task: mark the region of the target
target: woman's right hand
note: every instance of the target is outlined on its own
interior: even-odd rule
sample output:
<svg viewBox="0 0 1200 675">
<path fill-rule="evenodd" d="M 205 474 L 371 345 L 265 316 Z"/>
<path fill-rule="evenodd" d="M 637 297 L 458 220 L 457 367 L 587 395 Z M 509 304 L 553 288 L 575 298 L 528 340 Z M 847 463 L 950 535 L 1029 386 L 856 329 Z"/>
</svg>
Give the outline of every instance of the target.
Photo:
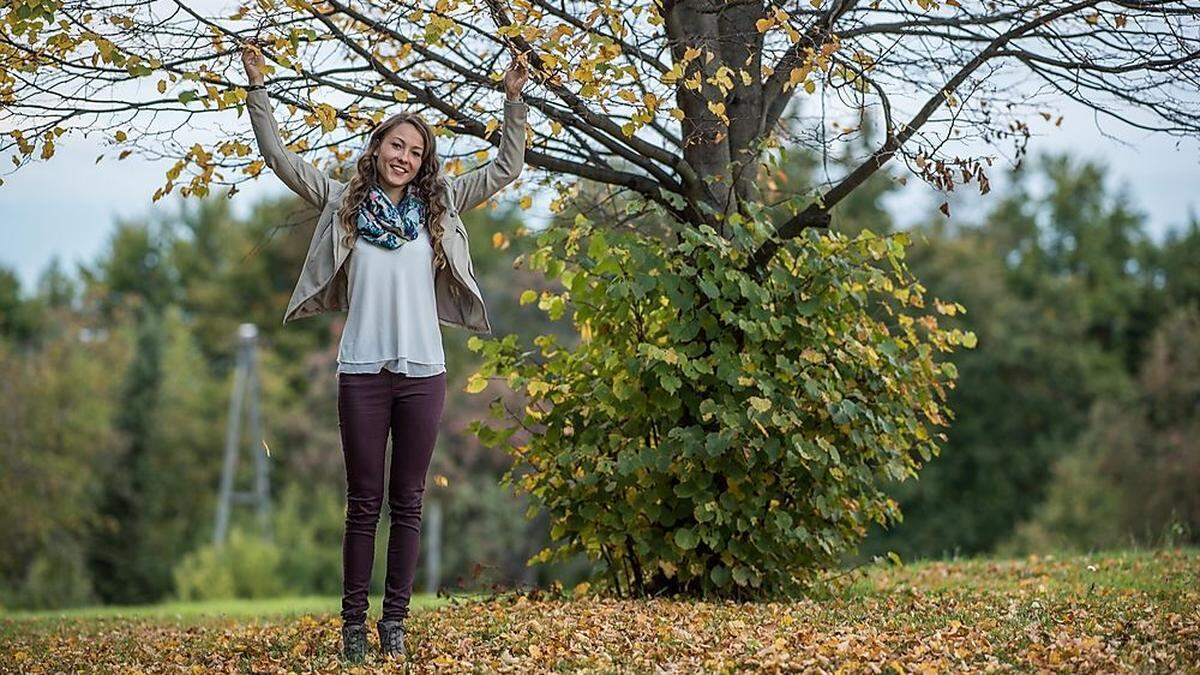
<svg viewBox="0 0 1200 675">
<path fill-rule="evenodd" d="M 263 69 L 264 63 L 262 54 L 256 42 L 252 39 L 242 42 L 241 55 L 243 64 L 248 80 L 251 85 L 260 85 L 264 83 Z"/>
</svg>

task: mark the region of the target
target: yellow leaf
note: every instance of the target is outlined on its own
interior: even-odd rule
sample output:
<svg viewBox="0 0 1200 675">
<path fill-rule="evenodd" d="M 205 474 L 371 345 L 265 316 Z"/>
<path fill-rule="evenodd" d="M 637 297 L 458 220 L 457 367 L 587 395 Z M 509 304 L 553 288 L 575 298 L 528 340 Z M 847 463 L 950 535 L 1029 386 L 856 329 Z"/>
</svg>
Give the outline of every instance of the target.
<svg viewBox="0 0 1200 675">
<path fill-rule="evenodd" d="M 480 377 L 477 372 L 469 377 L 468 382 L 464 390 L 467 393 L 478 393 L 482 391 L 486 388 L 488 383 L 486 378 Z"/>
<path fill-rule="evenodd" d="M 336 125 L 336 110 L 328 104 L 321 103 L 314 108 L 314 113 L 319 120 L 324 131 L 332 131 Z"/>
<path fill-rule="evenodd" d="M 532 197 L 527 195 L 522 197 L 520 201 L 520 207 L 525 210 L 531 208 L 532 204 Z"/>
<path fill-rule="evenodd" d="M 499 127 L 499 123 L 496 119 L 492 119 L 487 122 L 484 134 L 485 138 L 490 137 L 493 132 Z"/>
<path fill-rule="evenodd" d="M 670 71 L 662 75 L 660 79 L 665 85 L 673 85 L 683 74 L 683 63 L 675 63 Z"/>
<path fill-rule="evenodd" d="M 124 142 L 127 138 L 127 134 L 122 130 L 118 130 L 115 134 L 115 138 L 117 142 Z"/>
<path fill-rule="evenodd" d="M 765 412 L 771 408 L 771 400 L 760 397 L 751 397 L 747 400 L 754 409 L 760 412 Z"/>
<path fill-rule="evenodd" d="M 773 25 L 773 21 L 768 18 L 763 18 L 756 21 L 755 27 L 760 33 L 768 31 Z"/>
<path fill-rule="evenodd" d="M 165 92 L 167 88 L 167 84 L 166 80 L 160 80 L 157 84 L 157 89 L 160 94 Z"/>
</svg>

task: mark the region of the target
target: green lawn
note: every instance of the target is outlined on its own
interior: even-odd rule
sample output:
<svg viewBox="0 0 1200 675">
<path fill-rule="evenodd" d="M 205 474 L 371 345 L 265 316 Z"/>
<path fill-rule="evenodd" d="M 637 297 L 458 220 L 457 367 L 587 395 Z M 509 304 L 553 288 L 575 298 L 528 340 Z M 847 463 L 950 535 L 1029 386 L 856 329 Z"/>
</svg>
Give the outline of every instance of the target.
<svg viewBox="0 0 1200 675">
<path fill-rule="evenodd" d="M 1200 550 L 1174 550 L 1000 559 L 978 559 L 866 567 L 846 577 L 847 584 L 827 598 L 790 601 L 743 603 L 660 599 L 632 600 L 516 594 L 445 598 L 416 597 L 408 623 L 408 661 L 381 661 L 372 629 L 370 668 L 388 672 L 643 672 L 667 669 L 683 672 L 845 671 L 850 672 L 1200 672 Z M 0 672 L 78 671 L 235 672 L 338 671 L 339 601 L 331 598 L 296 598 L 272 601 L 173 604 L 132 608 L 109 608 L 0 616 Z"/>
<path fill-rule="evenodd" d="M 311 614 L 337 613 L 340 609 L 340 597 L 328 596 L 300 596 L 277 598 L 171 602 L 149 605 L 113 606 L 101 606 L 42 611 L 14 611 L 0 612 L 0 620 L 50 622 L 65 619 L 102 619 L 149 618 L 182 622 L 220 618 L 251 619 L 255 618 L 276 619 Z M 439 607 L 449 603 L 450 599 L 427 594 L 414 594 L 410 602 L 410 610 L 415 611 Z M 371 596 L 369 614 L 370 618 L 377 619 L 381 610 L 382 596 Z M 455 599 L 474 597 L 470 595 L 455 595 Z"/>
</svg>

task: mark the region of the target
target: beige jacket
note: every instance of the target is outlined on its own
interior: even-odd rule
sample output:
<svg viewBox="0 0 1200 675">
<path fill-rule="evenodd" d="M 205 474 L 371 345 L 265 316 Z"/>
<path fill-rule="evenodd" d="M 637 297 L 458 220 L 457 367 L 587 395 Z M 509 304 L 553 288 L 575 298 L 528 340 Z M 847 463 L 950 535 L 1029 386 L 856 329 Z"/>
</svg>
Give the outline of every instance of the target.
<svg viewBox="0 0 1200 675">
<path fill-rule="evenodd" d="M 247 105 L 258 146 L 266 164 L 295 193 L 321 211 L 305 260 L 283 319 L 283 323 L 315 314 L 348 308 L 346 260 L 353 251 L 353 240 L 347 248 L 336 218 L 346 183 L 332 179 L 285 147 L 280 137 L 268 94 L 262 88 L 248 92 Z M 435 269 L 435 291 L 439 323 L 489 334 L 492 330 L 471 263 L 467 232 L 459 214 L 480 204 L 517 178 L 523 168 L 527 106 L 525 102 L 505 98 L 499 155 L 486 165 L 460 176 L 444 178 L 447 190 L 447 209 L 443 216 L 443 243 L 449 269 Z"/>
</svg>

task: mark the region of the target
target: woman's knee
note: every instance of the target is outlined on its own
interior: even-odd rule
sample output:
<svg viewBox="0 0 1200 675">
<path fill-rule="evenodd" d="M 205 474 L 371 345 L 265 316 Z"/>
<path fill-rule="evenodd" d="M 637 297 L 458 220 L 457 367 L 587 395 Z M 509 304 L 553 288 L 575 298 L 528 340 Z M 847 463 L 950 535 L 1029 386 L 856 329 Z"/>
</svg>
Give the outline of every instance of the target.
<svg viewBox="0 0 1200 675">
<path fill-rule="evenodd" d="M 373 529 L 379 518 L 382 505 L 382 494 L 370 494 L 363 496 L 348 495 L 346 505 L 346 516 L 348 524 L 368 526 Z"/>
<path fill-rule="evenodd" d="M 421 517 L 424 486 L 417 486 L 401 489 L 389 495 L 389 509 L 392 514 L 399 516 Z"/>
</svg>

